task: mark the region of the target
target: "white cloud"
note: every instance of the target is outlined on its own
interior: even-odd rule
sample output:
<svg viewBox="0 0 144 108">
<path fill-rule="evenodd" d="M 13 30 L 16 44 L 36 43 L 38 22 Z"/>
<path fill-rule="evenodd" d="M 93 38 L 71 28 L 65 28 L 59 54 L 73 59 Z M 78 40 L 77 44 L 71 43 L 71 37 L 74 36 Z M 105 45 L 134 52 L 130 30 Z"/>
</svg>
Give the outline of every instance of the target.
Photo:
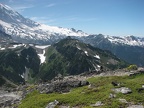
<svg viewBox="0 0 144 108">
<path fill-rule="evenodd" d="M 51 3 L 51 4 L 46 5 L 46 7 L 52 7 L 56 5 L 55 3 Z"/>
<path fill-rule="evenodd" d="M 22 12 L 26 9 L 35 7 L 32 5 L 25 6 L 15 5 L 17 6 L 12 6 L 15 10 L 21 13 Z"/>
</svg>

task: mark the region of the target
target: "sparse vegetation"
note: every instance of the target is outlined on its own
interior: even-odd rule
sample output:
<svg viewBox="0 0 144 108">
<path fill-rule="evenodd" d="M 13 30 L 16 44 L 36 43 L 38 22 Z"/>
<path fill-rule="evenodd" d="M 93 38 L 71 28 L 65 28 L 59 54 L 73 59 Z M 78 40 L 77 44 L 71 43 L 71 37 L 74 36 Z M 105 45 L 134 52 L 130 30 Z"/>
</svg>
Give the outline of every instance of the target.
<svg viewBox="0 0 144 108">
<path fill-rule="evenodd" d="M 130 65 L 130 66 L 126 68 L 129 70 L 137 70 L 138 69 L 137 65 Z"/>
<path fill-rule="evenodd" d="M 70 93 L 64 94 L 55 93 L 49 94 L 41 94 L 37 91 L 35 91 L 27 95 L 26 97 L 19 106 L 19 108 L 45 108 L 45 107 L 48 103 L 53 101 L 55 100 L 59 101 L 58 108 L 60 105 L 71 106 L 78 106 L 84 108 L 91 108 L 90 104 L 94 104 L 98 101 L 101 101 L 104 105 L 98 108 L 113 108 L 124 107 L 129 106 L 125 103 L 121 103 L 119 100 L 120 98 L 125 99 L 129 102 L 131 102 L 135 104 L 139 104 L 140 103 L 144 105 L 144 92 L 139 93 L 138 90 L 143 84 L 144 80 L 144 74 L 138 74 L 140 75 L 132 76 L 118 76 L 100 77 L 94 77 L 87 80 L 91 83 L 91 85 L 90 87 L 86 86 L 78 88 L 72 89 Z M 115 93 L 110 89 L 114 88 L 118 88 L 116 87 L 115 87 L 110 83 L 114 81 L 115 82 L 121 83 L 120 84 L 119 88 L 124 86 L 129 88 L 133 91 L 132 92 L 131 94 L 127 94 L 117 93 L 115 98 L 109 98 L 110 93 Z"/>
</svg>

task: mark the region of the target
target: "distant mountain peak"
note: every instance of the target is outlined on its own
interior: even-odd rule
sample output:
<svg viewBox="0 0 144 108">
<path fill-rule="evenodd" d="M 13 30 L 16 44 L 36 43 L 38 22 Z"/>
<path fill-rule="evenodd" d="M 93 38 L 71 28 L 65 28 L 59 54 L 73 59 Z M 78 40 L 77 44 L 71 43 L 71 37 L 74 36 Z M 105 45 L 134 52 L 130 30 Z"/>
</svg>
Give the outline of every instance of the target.
<svg viewBox="0 0 144 108">
<path fill-rule="evenodd" d="M 59 40 L 64 38 L 68 36 L 76 36 L 80 37 L 84 36 L 88 36 L 88 34 L 83 32 L 83 31 L 72 29 L 64 28 L 55 26 L 51 26 L 43 24 L 40 24 L 36 22 L 29 19 L 25 18 L 17 12 L 15 11 L 10 7 L 6 5 L 0 4 L 0 30 L 1 30 L 10 35 L 11 35 L 14 40 L 22 42 L 31 43 L 45 43 L 49 44 L 56 40 Z"/>
</svg>

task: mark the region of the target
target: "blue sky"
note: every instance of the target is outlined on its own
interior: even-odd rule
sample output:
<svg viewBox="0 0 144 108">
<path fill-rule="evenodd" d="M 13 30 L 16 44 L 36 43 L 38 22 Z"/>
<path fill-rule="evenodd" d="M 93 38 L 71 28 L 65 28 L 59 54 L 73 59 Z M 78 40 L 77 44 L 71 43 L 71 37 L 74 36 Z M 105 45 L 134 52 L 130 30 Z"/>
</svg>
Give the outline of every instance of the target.
<svg viewBox="0 0 144 108">
<path fill-rule="evenodd" d="M 0 0 L 1 3 L 8 5 L 13 8 L 24 16 L 44 24 L 63 27 L 79 29 L 91 34 L 99 34 L 99 33 L 107 35 L 118 36 L 122 36 L 131 35 L 144 37 L 144 0 Z"/>
</svg>

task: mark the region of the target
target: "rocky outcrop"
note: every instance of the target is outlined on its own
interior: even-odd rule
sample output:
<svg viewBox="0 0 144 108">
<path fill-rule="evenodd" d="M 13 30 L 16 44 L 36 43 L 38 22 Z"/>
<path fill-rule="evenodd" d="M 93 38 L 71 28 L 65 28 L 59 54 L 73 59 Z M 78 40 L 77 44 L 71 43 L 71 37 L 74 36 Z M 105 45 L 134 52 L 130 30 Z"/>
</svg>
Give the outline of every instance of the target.
<svg viewBox="0 0 144 108">
<path fill-rule="evenodd" d="M 16 107 L 22 98 L 21 95 L 21 92 L 9 92 L 1 90 L 0 91 L 0 108 L 14 108 L 12 106 L 15 104 Z"/>
<path fill-rule="evenodd" d="M 80 87 L 84 86 L 89 84 L 89 82 L 84 80 L 69 80 L 65 81 L 58 81 L 51 83 L 44 84 L 40 84 L 37 89 L 41 92 L 39 93 L 48 93 L 57 92 L 62 93 L 69 92 L 71 88 Z"/>
</svg>

